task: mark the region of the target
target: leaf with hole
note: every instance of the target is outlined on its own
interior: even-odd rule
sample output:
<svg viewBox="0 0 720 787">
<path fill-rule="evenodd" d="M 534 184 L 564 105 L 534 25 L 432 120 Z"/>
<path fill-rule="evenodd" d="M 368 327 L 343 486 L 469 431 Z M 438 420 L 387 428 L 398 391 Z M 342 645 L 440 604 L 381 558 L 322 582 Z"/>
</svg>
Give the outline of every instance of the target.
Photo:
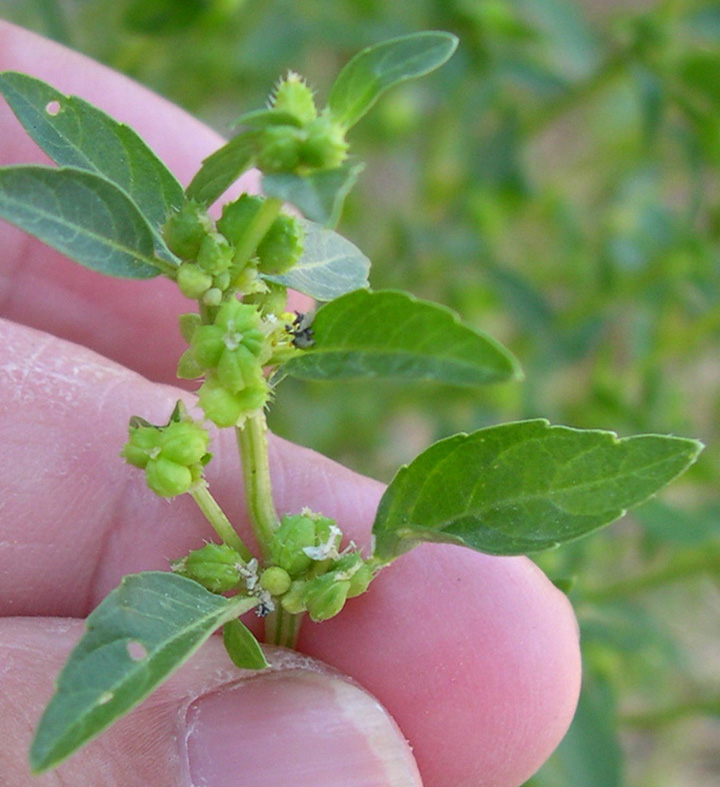
<svg viewBox="0 0 720 787">
<path fill-rule="evenodd" d="M 159 229 L 172 211 L 180 207 L 184 200 L 183 188 L 170 171 L 133 129 L 115 120 L 96 107 L 76 96 L 66 96 L 41 80 L 15 72 L 0 73 L 0 91 L 30 136 L 57 164 L 86 170 L 103 176 L 122 189 L 136 204 L 152 228 L 157 252 L 170 262 L 176 260 L 165 245 Z"/>
<path fill-rule="evenodd" d="M 255 606 L 258 599 L 243 597 L 227 598 L 209 592 L 193 581 L 167 572 L 148 572 L 125 577 L 118 588 L 112 591 L 87 618 L 85 633 L 71 654 L 57 681 L 57 690 L 38 725 L 30 752 L 30 762 L 33 772 L 38 773 L 55 766 L 133 708 L 191 656 L 218 627 Z"/>
<path fill-rule="evenodd" d="M 389 560 L 425 541 L 448 542 L 499 555 L 524 554 L 546 549 L 585 535 L 621 517 L 627 509 L 641 503 L 687 469 L 695 460 L 703 447 L 698 441 L 662 435 L 642 435 L 620 439 L 612 432 L 553 426 L 542 419 L 505 424 L 451 437 L 437 442 L 397 473 L 381 499 L 373 528 L 378 557 Z"/>
<path fill-rule="evenodd" d="M 284 364 L 283 373 L 304 379 L 323 380 L 348 380 L 377 377 L 422 381 L 435 381 L 464 386 L 472 386 L 509 380 L 520 376 L 519 366 L 513 356 L 500 344 L 485 334 L 462 323 L 457 314 L 442 306 L 415 298 L 404 292 L 358 290 L 336 299 L 319 309 L 312 324 L 314 346 Z"/>
<path fill-rule="evenodd" d="M 382 94 L 391 87 L 402 82 L 428 74 L 442 65 L 453 55 L 458 43 L 457 37 L 447 32 L 428 31 L 395 38 L 367 48 L 355 55 L 342 70 L 333 84 L 328 100 L 328 107 L 337 121 L 348 128 L 354 125 L 375 103 Z"/>
<path fill-rule="evenodd" d="M 303 221 L 305 232 L 303 252 L 296 265 L 283 275 L 265 276 L 267 280 L 284 285 L 321 301 L 328 301 L 355 290 L 368 286 L 368 277 L 370 262 L 354 244 L 335 232 L 308 221 Z"/>
<path fill-rule="evenodd" d="M 90 269 L 121 278 L 150 278 L 161 273 L 153 260 L 154 248 L 153 233 L 144 216 L 125 192 L 100 175 L 74 168 L 55 168 L 31 165 L 0 168 L 0 217 L 16 225 L 45 243 Z"/>
</svg>

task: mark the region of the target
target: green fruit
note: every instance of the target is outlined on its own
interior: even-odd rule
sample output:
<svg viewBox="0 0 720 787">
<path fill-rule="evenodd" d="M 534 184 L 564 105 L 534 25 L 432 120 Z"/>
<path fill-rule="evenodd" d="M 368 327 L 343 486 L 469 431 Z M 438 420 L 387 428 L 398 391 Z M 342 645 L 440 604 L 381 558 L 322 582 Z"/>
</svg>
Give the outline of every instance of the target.
<svg viewBox="0 0 720 787">
<path fill-rule="evenodd" d="M 263 377 L 262 367 L 256 356 L 242 344 L 233 350 L 225 350 L 222 355 L 217 367 L 217 378 L 224 387 L 233 392 L 237 392 L 260 382 Z"/>
<path fill-rule="evenodd" d="M 282 597 L 280 602 L 284 610 L 292 614 L 298 614 L 305 611 L 305 607 L 304 598 L 307 582 L 303 580 L 296 580 L 291 583 L 290 587 Z"/>
<path fill-rule="evenodd" d="M 199 268 L 197 264 L 189 262 L 184 262 L 180 266 L 177 272 L 177 283 L 182 293 L 187 297 L 193 299 L 198 299 L 212 286 L 213 282 L 212 277 L 206 272 Z"/>
<path fill-rule="evenodd" d="M 209 274 L 216 275 L 226 271 L 230 267 L 232 260 L 233 250 L 228 241 L 221 233 L 213 233 L 205 236 L 200 246 L 197 258 L 197 262 L 200 268 Z"/>
<path fill-rule="evenodd" d="M 268 591 L 271 595 L 278 596 L 283 595 L 290 588 L 292 580 L 288 572 L 278 566 L 269 566 L 262 574 L 260 578 L 260 584 L 263 589 Z"/>
<path fill-rule="evenodd" d="M 176 463 L 161 456 L 148 462 L 145 469 L 147 484 L 158 496 L 169 498 L 188 492 L 194 483 L 193 475 L 188 467 Z"/>
<path fill-rule="evenodd" d="M 282 214 L 276 218 L 256 250 L 260 261 L 258 268 L 263 274 L 282 274 L 294 266 L 302 254 L 305 234 L 302 224 L 295 218 L 286 214 Z"/>
<path fill-rule="evenodd" d="M 160 446 L 161 434 L 159 429 L 153 426 L 131 427 L 129 431 L 129 440 L 125 445 L 121 453 L 128 463 L 143 469 L 145 468 L 149 460 L 160 453 Z"/>
<path fill-rule="evenodd" d="M 259 136 L 256 162 L 259 169 L 267 173 L 292 172 L 300 165 L 300 151 L 305 139 L 305 135 L 303 131 L 293 126 L 279 125 L 266 127 Z"/>
<path fill-rule="evenodd" d="M 211 592 L 220 593 L 228 591 L 238 586 L 242 578 L 239 569 L 243 564 L 241 555 L 229 546 L 225 544 L 217 544 L 209 543 L 202 548 L 191 552 L 184 558 L 171 564 L 174 572 L 198 582 Z"/>
<path fill-rule="evenodd" d="M 171 251 L 184 260 L 194 260 L 199 252 L 200 246 L 206 234 L 212 231 L 212 223 L 203 208 L 196 203 L 188 202 L 180 210 L 169 218 L 162 230 L 164 239 Z"/>
<path fill-rule="evenodd" d="M 216 377 L 209 375 L 205 382 L 198 391 L 199 403 L 207 418 L 220 427 L 227 427 L 239 425 L 244 418 L 251 413 L 261 408 L 266 404 L 269 393 L 266 381 L 263 379 L 261 384 L 250 386 L 238 392 L 231 392 L 220 383 Z"/>
<path fill-rule="evenodd" d="M 313 579 L 308 582 L 305 591 L 304 599 L 307 610 L 312 620 L 316 622 L 321 622 L 337 615 L 344 607 L 350 587 L 350 582 L 346 580 L 339 580 L 335 577 L 334 572 Z"/>
<path fill-rule="evenodd" d="M 302 551 L 306 547 L 311 547 L 315 545 L 315 523 L 313 519 L 300 514 L 283 516 L 280 526 L 275 533 L 270 546 L 271 561 L 285 570 L 294 578 L 303 575 L 312 565 L 313 560 Z"/>
<path fill-rule="evenodd" d="M 189 421 L 182 422 L 172 422 L 162 430 L 160 444 L 161 451 L 160 456 L 182 465 L 188 466 L 200 462 L 207 452 L 209 441 L 209 436 L 206 430 L 199 424 Z"/>
<path fill-rule="evenodd" d="M 328 116 L 321 116 L 307 127 L 307 137 L 300 150 L 300 158 L 303 165 L 316 169 L 333 169 L 341 165 L 346 159 L 349 146 L 345 139 L 345 129 L 336 123 Z"/>
<path fill-rule="evenodd" d="M 317 115 L 313 92 L 301 76 L 294 72 L 289 71 L 286 77 L 279 82 L 272 101 L 272 105 L 274 109 L 291 114 L 295 117 L 304 125 L 314 120 Z"/>
</svg>

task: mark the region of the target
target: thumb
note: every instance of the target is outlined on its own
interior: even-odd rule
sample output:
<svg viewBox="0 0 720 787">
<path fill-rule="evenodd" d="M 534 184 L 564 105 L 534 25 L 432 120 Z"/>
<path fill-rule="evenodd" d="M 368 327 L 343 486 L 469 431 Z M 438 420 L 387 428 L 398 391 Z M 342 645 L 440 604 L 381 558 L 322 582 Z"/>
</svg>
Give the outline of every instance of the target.
<svg viewBox="0 0 720 787">
<path fill-rule="evenodd" d="M 369 693 L 322 664 L 304 655 L 281 649 L 269 649 L 266 655 L 272 666 L 264 671 L 240 671 L 231 664 L 218 637 L 214 637 L 185 665 L 138 708 L 53 771 L 32 778 L 26 761 L 32 732 L 52 692 L 54 678 L 83 630 L 81 620 L 11 618 L 0 621 L 0 738 L 6 742 L 0 750 L 0 770 L 8 787 L 84 784 L 210 787 L 266 787 L 271 784 L 314 785 L 372 785 L 378 787 L 414 787 L 422 784 L 406 740 L 388 713 Z"/>
</svg>

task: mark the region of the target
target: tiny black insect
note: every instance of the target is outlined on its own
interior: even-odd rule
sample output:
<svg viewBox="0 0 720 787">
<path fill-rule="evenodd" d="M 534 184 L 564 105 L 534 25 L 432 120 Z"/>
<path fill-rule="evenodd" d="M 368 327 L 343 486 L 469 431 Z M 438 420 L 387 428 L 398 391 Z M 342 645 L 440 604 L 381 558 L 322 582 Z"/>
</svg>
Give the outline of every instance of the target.
<svg viewBox="0 0 720 787">
<path fill-rule="evenodd" d="M 314 345 L 314 333 L 311 327 L 313 315 L 296 312 L 296 316 L 292 324 L 286 326 L 287 331 L 292 335 L 292 344 L 299 349 L 306 349 Z"/>
</svg>

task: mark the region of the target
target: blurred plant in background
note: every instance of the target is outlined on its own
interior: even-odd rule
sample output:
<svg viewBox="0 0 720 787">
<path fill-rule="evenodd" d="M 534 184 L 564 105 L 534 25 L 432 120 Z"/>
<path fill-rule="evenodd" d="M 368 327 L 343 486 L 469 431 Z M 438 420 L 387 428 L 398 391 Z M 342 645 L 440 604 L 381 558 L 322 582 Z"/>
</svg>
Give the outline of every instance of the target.
<svg viewBox="0 0 720 787">
<path fill-rule="evenodd" d="M 577 427 L 612 428 L 620 433 L 669 431 L 702 439 L 709 448 L 685 481 L 608 532 L 539 557 L 540 566 L 570 593 L 583 630 L 585 685 L 576 721 L 561 748 L 527 787 L 703 786 L 720 780 L 720 616 L 720 354 L 720 1 L 613 2 L 606 0 L 422 0 L 404 4 L 383 0 L 266 0 L 66 0 L 0 1 L 0 16 L 49 35 L 135 77 L 224 132 L 242 111 L 262 101 L 279 70 L 290 67 L 308 77 L 322 97 L 329 78 L 358 48 L 391 36 L 432 28 L 458 33 L 462 46 L 450 64 L 431 78 L 396 91 L 355 135 L 355 149 L 368 164 L 340 228 L 374 260 L 374 288 L 401 286 L 457 309 L 465 319 L 497 336 L 517 354 L 529 381 L 499 386 L 484 395 L 436 387 L 407 395 L 400 385 L 324 386 L 287 382 L 274 411 L 274 431 L 382 479 L 436 438 L 506 420 L 541 416 Z"/>
</svg>

